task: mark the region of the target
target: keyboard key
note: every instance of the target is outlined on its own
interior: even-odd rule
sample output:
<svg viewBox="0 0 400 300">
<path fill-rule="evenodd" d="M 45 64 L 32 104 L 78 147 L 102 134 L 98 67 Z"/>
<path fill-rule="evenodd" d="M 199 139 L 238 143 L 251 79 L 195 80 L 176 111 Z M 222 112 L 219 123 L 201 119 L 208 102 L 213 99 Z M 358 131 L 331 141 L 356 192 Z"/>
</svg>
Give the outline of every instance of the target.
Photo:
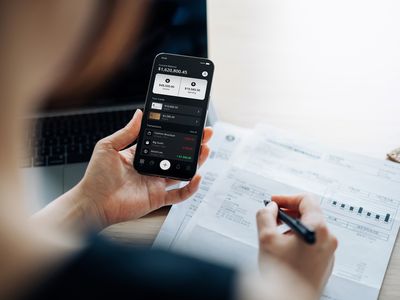
<svg viewBox="0 0 400 300">
<path fill-rule="evenodd" d="M 83 162 L 87 162 L 90 158 L 96 143 L 101 139 L 124 127 L 133 116 L 134 110 L 124 110 L 122 111 L 116 111 L 65 116 L 48 117 L 28 120 L 32 125 L 32 131 L 27 139 L 32 150 L 32 155 L 21 162 L 24 166 L 39 166 Z"/>
<path fill-rule="evenodd" d="M 65 162 L 64 155 L 55 155 L 53 156 L 48 156 L 47 159 L 47 164 L 50 165 L 54 165 L 65 164 Z"/>
<path fill-rule="evenodd" d="M 54 146 L 56 147 L 53 147 L 52 155 L 57 155 L 64 154 L 64 147 L 58 146 Z"/>
</svg>

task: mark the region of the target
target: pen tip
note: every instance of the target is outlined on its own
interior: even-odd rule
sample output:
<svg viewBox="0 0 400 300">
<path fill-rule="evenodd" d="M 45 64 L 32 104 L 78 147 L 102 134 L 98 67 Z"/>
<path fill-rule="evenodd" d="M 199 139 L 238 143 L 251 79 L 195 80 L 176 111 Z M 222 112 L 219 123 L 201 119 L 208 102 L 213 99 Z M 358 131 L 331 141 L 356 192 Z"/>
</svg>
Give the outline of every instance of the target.
<svg viewBox="0 0 400 300">
<path fill-rule="evenodd" d="M 266 200 L 263 201 L 265 206 L 267 206 L 268 205 L 270 201 Z"/>
</svg>

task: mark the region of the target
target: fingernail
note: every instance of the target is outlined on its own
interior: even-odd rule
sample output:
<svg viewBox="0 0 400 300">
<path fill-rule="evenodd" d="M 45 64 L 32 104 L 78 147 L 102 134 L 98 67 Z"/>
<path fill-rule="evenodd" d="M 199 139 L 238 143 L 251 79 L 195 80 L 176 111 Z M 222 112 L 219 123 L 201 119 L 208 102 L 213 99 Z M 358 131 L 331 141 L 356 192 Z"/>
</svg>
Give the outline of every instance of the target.
<svg viewBox="0 0 400 300">
<path fill-rule="evenodd" d="M 269 200 L 264 200 L 264 203 L 265 207 L 269 207 L 273 206 L 273 201 Z"/>
<path fill-rule="evenodd" d="M 271 209 L 277 204 L 273 201 L 268 201 L 267 206 L 266 204 L 266 208 Z"/>
</svg>

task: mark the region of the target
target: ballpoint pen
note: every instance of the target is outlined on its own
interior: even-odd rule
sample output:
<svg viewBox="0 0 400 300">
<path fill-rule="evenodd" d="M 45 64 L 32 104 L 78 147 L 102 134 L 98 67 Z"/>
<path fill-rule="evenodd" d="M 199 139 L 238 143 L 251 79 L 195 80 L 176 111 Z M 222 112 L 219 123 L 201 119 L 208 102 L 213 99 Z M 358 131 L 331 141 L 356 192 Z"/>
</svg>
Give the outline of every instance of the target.
<svg viewBox="0 0 400 300">
<path fill-rule="evenodd" d="M 309 229 L 299 220 L 292 217 L 285 213 L 282 209 L 278 208 L 278 218 L 287 225 L 307 243 L 310 244 L 314 244 L 316 240 L 315 236 L 315 232 Z M 267 206 L 267 204 L 271 201 L 265 200 L 264 200 L 264 205 Z"/>
</svg>

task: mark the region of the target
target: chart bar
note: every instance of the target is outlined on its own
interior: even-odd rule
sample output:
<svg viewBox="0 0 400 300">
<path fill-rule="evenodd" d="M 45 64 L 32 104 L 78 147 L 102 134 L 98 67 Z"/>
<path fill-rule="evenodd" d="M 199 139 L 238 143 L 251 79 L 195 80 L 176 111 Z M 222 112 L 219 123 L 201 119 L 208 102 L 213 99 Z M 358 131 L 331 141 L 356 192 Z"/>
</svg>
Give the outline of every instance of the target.
<svg viewBox="0 0 400 300">
<path fill-rule="evenodd" d="M 389 221 L 390 215 L 391 214 L 386 214 L 385 219 L 384 221 L 387 222 Z"/>
</svg>

